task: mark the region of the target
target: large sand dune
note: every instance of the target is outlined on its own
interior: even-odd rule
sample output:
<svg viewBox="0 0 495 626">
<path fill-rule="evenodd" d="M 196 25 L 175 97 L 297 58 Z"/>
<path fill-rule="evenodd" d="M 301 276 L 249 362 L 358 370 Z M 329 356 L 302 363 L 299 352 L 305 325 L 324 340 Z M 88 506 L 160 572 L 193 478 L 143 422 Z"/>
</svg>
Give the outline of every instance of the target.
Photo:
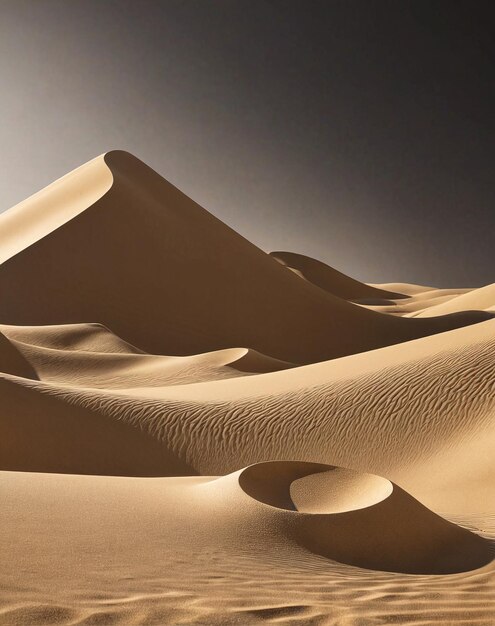
<svg viewBox="0 0 495 626">
<path fill-rule="evenodd" d="M 396 319 L 365 310 L 304 281 L 220 222 L 136 158 L 124 152 L 112 151 L 51 186 L 0 217 L 0 247 L 8 252 L 0 268 L 0 293 L 3 299 L 0 323 L 37 325 L 100 321 L 126 340 L 151 353 L 185 355 L 244 345 L 272 357 L 296 363 L 306 363 L 369 350 L 470 324 L 488 318 L 483 312 L 472 312 L 428 319 Z M 74 186 L 74 178 L 84 174 L 84 185 L 95 187 L 89 203 L 81 210 L 81 198 Z M 76 204 L 61 215 L 57 206 L 61 195 Z M 102 194 L 101 179 L 113 178 L 110 188 Z M 47 227 L 45 213 L 53 206 L 53 215 Z M 24 248 L 18 243 L 25 230 Z M 24 216 L 29 207 L 29 222 Z"/>
<path fill-rule="evenodd" d="M 493 286 L 477 289 L 444 289 L 404 284 L 364 285 L 311 258 L 286 252 L 267 255 L 231 230 L 134 157 L 118 150 L 93 160 L 0 217 L 0 554 L 0 624 L 339 624 L 492 624 L 495 620 L 495 460 L 495 330 Z"/>
</svg>

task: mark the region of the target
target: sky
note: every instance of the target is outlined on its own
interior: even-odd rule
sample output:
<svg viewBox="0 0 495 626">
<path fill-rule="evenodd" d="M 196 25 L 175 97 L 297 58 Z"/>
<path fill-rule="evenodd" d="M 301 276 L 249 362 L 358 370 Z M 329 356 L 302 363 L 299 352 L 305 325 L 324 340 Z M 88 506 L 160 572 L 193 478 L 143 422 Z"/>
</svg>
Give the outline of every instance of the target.
<svg viewBox="0 0 495 626">
<path fill-rule="evenodd" d="M 161 0 L 0 0 L 0 212 L 12 206 L 84 162 L 111 149 L 124 149 L 136 155 L 200 204 L 264 250 L 288 250 L 313 256 L 359 279 L 371 282 L 404 281 L 436 286 L 479 286 L 495 281 L 495 189 L 495 27 L 490 2 L 445 0 Z"/>
</svg>

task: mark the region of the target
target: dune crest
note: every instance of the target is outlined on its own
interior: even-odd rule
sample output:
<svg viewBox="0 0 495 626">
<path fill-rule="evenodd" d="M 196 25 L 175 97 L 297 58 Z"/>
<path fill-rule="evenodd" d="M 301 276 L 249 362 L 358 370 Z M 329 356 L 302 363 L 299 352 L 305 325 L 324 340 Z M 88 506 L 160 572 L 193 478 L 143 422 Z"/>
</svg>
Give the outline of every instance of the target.
<svg viewBox="0 0 495 626">
<path fill-rule="evenodd" d="M 37 378 L 36 372 L 29 362 L 29 361 L 24 358 L 22 354 L 4 334 L 0 332 L 0 372 L 20 377 L 32 379 Z"/>
<path fill-rule="evenodd" d="M 66 222 L 39 238 L 48 211 L 38 212 L 36 198 L 27 199 L 26 207 L 33 205 L 33 217 L 28 223 L 14 210 L 3 215 L 23 231 L 30 244 L 0 264 L 0 294 L 10 294 L 2 303 L 0 323 L 14 325 L 55 325 L 96 321 L 108 327 L 127 342 L 148 353 L 184 356 L 239 346 L 244 346 L 278 360 L 301 364 L 362 352 L 475 323 L 491 317 L 488 313 L 474 312 L 427 319 L 402 319 L 381 315 L 354 305 L 301 279 L 217 219 L 135 157 L 125 152 L 113 151 L 94 161 L 90 168 L 104 166 L 111 175 L 111 186 L 104 194 L 96 183 L 83 211 L 78 199 L 78 211 Z M 87 184 L 83 168 L 83 175 L 77 169 L 71 177 L 58 182 L 63 196 L 75 193 L 71 181 L 82 176 Z M 9 246 L 10 236 L 0 228 L 0 247 Z"/>
<path fill-rule="evenodd" d="M 412 315 L 416 317 L 430 317 L 470 310 L 495 310 L 495 284 L 491 284 L 480 288 L 473 290 L 424 309 Z"/>
<path fill-rule="evenodd" d="M 101 155 L 67 174 L 9 210 L 0 214 L 0 264 L 8 260 L 28 247 L 32 245 L 78 215 L 100 199 L 112 187 L 113 179 L 110 169 L 105 165 L 104 156 Z"/>
<path fill-rule="evenodd" d="M 374 287 L 356 280 L 313 258 L 300 254 L 283 251 L 270 252 L 273 258 L 299 275 L 306 280 L 332 294 L 346 300 L 356 300 L 376 298 L 405 298 L 404 294 Z"/>
<path fill-rule="evenodd" d="M 239 477 L 239 482 L 244 491 L 261 502 L 279 508 L 307 513 L 343 513 L 374 505 L 386 498 L 392 493 L 393 487 L 391 482 L 375 475 L 359 473 L 355 471 L 328 465 L 305 462 L 272 461 L 253 465 L 243 470 Z"/>
<path fill-rule="evenodd" d="M 495 615 L 495 462 L 495 312 L 493 287 L 444 289 L 404 283 L 364 284 L 310 257 L 288 252 L 265 253 L 229 228 L 134 156 L 114 150 L 86 164 L 0 217 L 0 554 L 0 625 L 95 624 L 315 624 L 491 624 Z"/>
<path fill-rule="evenodd" d="M 24 327 L 0 325 L 9 346 L 8 355 L 17 354 L 17 361 L 23 359 L 27 368 L 24 378 L 36 378 L 46 382 L 98 389 L 123 389 L 137 387 L 151 387 L 186 384 L 208 381 L 258 373 L 265 373 L 287 369 L 296 366 L 245 348 L 232 348 L 185 357 L 177 357 L 147 354 L 122 340 L 109 330 L 98 324 L 75 324 L 66 326 Z M 0 358 L 6 359 L 7 355 L 0 344 Z M 15 373 L 6 366 L 0 371 Z"/>
</svg>

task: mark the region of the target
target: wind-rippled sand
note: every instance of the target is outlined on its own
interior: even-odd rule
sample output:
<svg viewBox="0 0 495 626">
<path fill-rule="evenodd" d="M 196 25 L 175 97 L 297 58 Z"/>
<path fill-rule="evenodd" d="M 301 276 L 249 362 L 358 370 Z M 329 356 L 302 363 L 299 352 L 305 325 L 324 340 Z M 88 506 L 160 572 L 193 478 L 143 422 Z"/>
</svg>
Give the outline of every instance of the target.
<svg viewBox="0 0 495 626">
<path fill-rule="evenodd" d="M 495 301 L 493 285 L 478 289 L 446 289 L 404 284 L 365 285 L 311 258 L 288 252 L 265 254 L 220 222 L 131 155 L 115 151 L 91 161 L 0 217 L 0 625 L 97 624 L 283 624 L 357 626 L 392 624 L 495 624 Z"/>
</svg>

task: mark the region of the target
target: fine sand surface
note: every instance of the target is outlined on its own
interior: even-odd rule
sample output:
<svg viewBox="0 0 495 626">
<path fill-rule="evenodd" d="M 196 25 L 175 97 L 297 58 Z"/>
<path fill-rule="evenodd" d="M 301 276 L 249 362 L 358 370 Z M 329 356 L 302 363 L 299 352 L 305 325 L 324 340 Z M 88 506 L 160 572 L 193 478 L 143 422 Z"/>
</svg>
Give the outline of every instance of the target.
<svg viewBox="0 0 495 626">
<path fill-rule="evenodd" d="M 212 216 L 133 156 L 116 151 L 97 158 L 0 216 L 0 614 L 0 626 L 120 624 L 195 625 L 265 624 L 359 626 L 390 624 L 495 624 L 495 293 L 493 285 L 477 289 L 443 289 L 403 283 L 364 284 L 308 256 L 288 252 L 264 253 Z"/>
</svg>

